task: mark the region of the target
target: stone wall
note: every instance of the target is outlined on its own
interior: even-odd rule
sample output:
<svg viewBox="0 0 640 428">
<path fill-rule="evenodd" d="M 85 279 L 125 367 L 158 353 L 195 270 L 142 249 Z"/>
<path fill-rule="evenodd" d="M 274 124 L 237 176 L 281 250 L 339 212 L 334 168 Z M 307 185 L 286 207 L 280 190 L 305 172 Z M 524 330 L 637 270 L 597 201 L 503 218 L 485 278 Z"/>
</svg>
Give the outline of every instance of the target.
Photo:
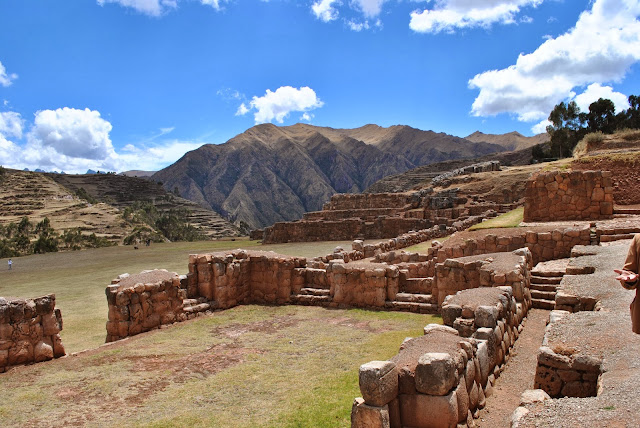
<svg viewBox="0 0 640 428">
<path fill-rule="evenodd" d="M 599 378 L 602 372 L 603 361 L 590 356 L 579 355 L 579 349 L 557 347 L 553 348 L 549 347 L 548 335 L 551 324 L 558 322 L 570 312 L 556 310 L 550 312 L 550 319 L 542 346 L 538 352 L 538 360 L 533 388 L 543 389 L 551 398 L 568 397 L 588 397 L 597 395 Z"/>
<path fill-rule="evenodd" d="M 124 274 L 113 280 L 111 285 L 106 288 L 108 307 L 107 337 L 105 342 L 110 342 L 151 330 L 163 325 L 186 320 L 186 315 L 183 310 L 183 301 L 187 293 L 183 288 L 186 284 L 185 278 L 181 278 L 175 273 L 171 273 L 164 270 L 153 270 L 134 275 Z"/>
<path fill-rule="evenodd" d="M 33 299 L 8 299 L 0 297 L 0 372 L 4 372 L 13 366 L 45 361 L 66 355 L 59 333 L 64 327 L 60 310 L 55 308 L 55 295 L 51 294 Z"/>
<path fill-rule="evenodd" d="M 388 361 L 373 361 L 361 366 L 359 372 L 359 384 L 362 397 L 354 400 L 351 416 L 351 428 L 447 427 L 474 426 L 473 417 L 485 404 L 485 398 L 491 394 L 494 383 L 508 359 L 509 351 L 519 334 L 522 320 L 526 314 L 524 306 L 516 302 L 509 287 L 464 290 L 450 298 L 451 308 L 447 309 L 449 315 L 458 314 L 457 307 L 463 308 L 458 316 L 446 316 L 451 325 L 461 325 L 455 322 L 460 318 L 474 325 L 473 329 L 465 328 L 455 329 L 451 327 L 432 324 L 425 327 L 423 337 L 405 340 L 398 354 Z"/>
<path fill-rule="evenodd" d="M 510 286 L 517 301 L 524 304 L 527 310 L 531 303 L 531 297 L 529 289 L 530 279 L 530 271 L 533 265 L 531 252 L 527 248 L 523 248 L 510 253 L 491 253 L 478 256 L 472 256 L 446 260 L 442 263 L 438 263 L 435 268 L 437 289 L 433 293 L 441 306 L 447 296 L 455 294 L 462 290 L 484 287 Z"/>
<path fill-rule="evenodd" d="M 591 245 L 590 226 L 577 226 L 562 229 L 558 228 L 549 232 L 529 231 L 525 229 L 520 233 L 503 236 L 492 234 L 468 239 L 456 246 L 445 246 L 438 251 L 438 261 L 442 262 L 447 259 L 475 255 L 479 255 L 494 252 L 509 252 L 525 246 L 530 249 L 534 265 L 541 261 L 570 257 L 572 248 L 576 245 Z"/>
<path fill-rule="evenodd" d="M 553 171 L 534 175 L 530 178 L 526 185 L 524 218 L 525 222 L 569 220 L 592 220 L 613 218 L 613 192 L 611 171 L 577 171 L 567 172 Z"/>
<path fill-rule="evenodd" d="M 382 239 L 395 237 L 409 231 L 429 228 L 434 224 L 429 220 L 413 218 L 391 217 L 380 217 L 372 221 L 356 218 L 349 218 L 341 220 L 330 221 L 324 220 L 310 221 L 282 222 L 276 223 L 272 226 L 265 228 L 263 240 L 264 244 L 291 242 L 302 242 L 325 241 L 329 238 L 333 240 L 350 240 L 355 238 L 372 239 Z"/>
<path fill-rule="evenodd" d="M 334 210 L 357 210 L 378 208 L 385 207 L 394 207 L 401 208 L 411 203 L 411 194 L 407 193 L 379 193 L 377 194 L 336 194 L 331 197 L 330 201 L 324 204 L 323 211 Z"/>
</svg>

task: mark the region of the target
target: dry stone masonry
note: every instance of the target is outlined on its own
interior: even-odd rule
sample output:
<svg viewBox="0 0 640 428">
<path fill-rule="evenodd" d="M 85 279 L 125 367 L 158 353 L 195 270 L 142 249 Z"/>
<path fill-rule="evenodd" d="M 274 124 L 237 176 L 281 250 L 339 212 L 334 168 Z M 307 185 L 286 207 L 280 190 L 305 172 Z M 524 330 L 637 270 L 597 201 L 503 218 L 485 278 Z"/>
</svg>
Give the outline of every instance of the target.
<svg viewBox="0 0 640 428">
<path fill-rule="evenodd" d="M 506 211 L 513 206 L 474 201 L 460 195 L 459 189 L 455 188 L 435 193 L 431 187 L 420 191 L 407 193 L 353 194 L 336 194 L 324 206 L 322 211 L 305 213 L 302 220 L 294 222 L 280 222 L 261 231 L 252 232 L 251 239 L 262 239 L 264 243 L 298 242 L 326 240 L 329 236 L 331 240 L 370 239 L 381 239 L 394 237 L 412 230 L 426 229 L 435 226 L 447 228 L 458 222 L 468 222 L 472 217 L 474 222 L 478 222 L 487 217 L 494 216 L 496 211 Z"/>
<path fill-rule="evenodd" d="M 525 195 L 524 222 L 571 220 L 592 220 L 612 218 L 614 202 L 611 171 L 578 171 L 566 172 L 555 171 L 534 175 L 527 183 Z"/>
<path fill-rule="evenodd" d="M 462 426 L 474 426 L 473 417 L 485 404 L 486 397 L 491 395 L 495 380 L 500 374 L 508 357 L 510 349 L 517 338 L 526 312 L 526 307 L 516 302 L 510 286 L 462 291 L 448 298 L 443 310 L 446 326 L 433 324 L 426 326 L 423 337 L 405 340 L 398 354 L 388 361 L 373 361 L 360 366 L 359 381 L 362 398 L 356 398 L 352 407 L 351 428 L 451 427 Z"/>
<path fill-rule="evenodd" d="M 14 366 L 45 361 L 64 356 L 65 350 L 59 333 L 62 329 L 63 323 L 60 310 L 55 308 L 55 295 L 52 294 L 32 299 L 8 299 L 0 297 L 0 372 L 4 372 L 9 368 Z"/>
<path fill-rule="evenodd" d="M 182 289 L 180 276 L 165 270 L 153 270 L 134 275 L 124 274 L 113 280 L 111 285 L 106 288 L 108 307 L 107 337 L 105 342 L 110 342 L 151 330 L 164 325 L 188 319 L 183 310 L 183 301 L 186 296 L 186 291 Z"/>
</svg>

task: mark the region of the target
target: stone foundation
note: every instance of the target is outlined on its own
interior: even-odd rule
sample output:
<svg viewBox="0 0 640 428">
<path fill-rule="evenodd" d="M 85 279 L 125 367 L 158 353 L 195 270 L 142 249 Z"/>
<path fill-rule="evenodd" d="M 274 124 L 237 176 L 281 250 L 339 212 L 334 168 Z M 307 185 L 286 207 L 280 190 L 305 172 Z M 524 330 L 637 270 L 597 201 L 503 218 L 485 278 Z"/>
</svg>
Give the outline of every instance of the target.
<svg viewBox="0 0 640 428">
<path fill-rule="evenodd" d="M 389 361 L 373 361 L 360 366 L 359 383 L 362 397 L 354 400 L 351 415 L 351 427 L 356 428 L 446 427 L 474 426 L 473 418 L 484 405 L 486 397 L 491 395 L 495 380 L 501 372 L 508 357 L 508 352 L 518 336 L 520 324 L 526 312 L 523 305 L 516 303 L 510 287 L 464 290 L 448 299 L 452 306 L 464 308 L 464 318 L 476 326 L 473 331 L 466 329 L 457 330 L 451 327 L 432 324 L 425 327 L 425 336 L 405 340 L 398 354 Z"/>
<path fill-rule="evenodd" d="M 186 296 L 186 291 L 182 288 L 185 284 L 184 278 L 179 277 L 176 273 L 171 273 L 164 270 L 156 270 L 152 271 L 146 271 L 136 275 L 125 274 L 112 281 L 112 285 L 106 288 L 108 307 L 107 337 L 106 342 L 114 341 L 158 328 L 163 325 L 186 320 L 186 315 L 183 310 L 183 301 Z"/>
<path fill-rule="evenodd" d="M 32 299 L 12 299 L 0 298 L 0 373 L 14 366 L 45 361 L 64 356 L 65 352 L 59 333 L 64 327 L 60 310 L 55 308 L 55 295 L 52 294 Z"/>
<path fill-rule="evenodd" d="M 599 378 L 602 372 L 602 360 L 586 355 L 580 355 L 577 349 L 557 345 L 553 348 L 549 347 L 547 336 L 550 331 L 548 326 L 543 345 L 539 350 L 534 387 L 543 390 L 552 398 L 567 397 L 576 397 L 583 398 L 597 395 Z M 551 312 L 549 325 L 562 319 L 569 312 L 556 310 Z"/>
<path fill-rule="evenodd" d="M 592 220 L 613 218 L 613 191 L 611 175 L 611 171 L 582 171 L 564 172 L 555 171 L 534 175 L 527 183 L 525 197 L 524 222 L 570 220 Z"/>
</svg>

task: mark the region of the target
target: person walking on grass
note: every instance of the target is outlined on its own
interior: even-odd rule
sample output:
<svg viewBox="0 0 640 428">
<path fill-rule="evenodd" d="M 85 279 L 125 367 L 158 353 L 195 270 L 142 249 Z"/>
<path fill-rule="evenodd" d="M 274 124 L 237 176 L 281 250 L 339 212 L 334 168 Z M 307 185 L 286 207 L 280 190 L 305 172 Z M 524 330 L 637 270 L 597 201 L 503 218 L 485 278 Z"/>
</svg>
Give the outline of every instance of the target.
<svg viewBox="0 0 640 428">
<path fill-rule="evenodd" d="M 8 269 L 11 270 L 12 268 L 12 262 L 11 257 L 8 261 Z"/>
</svg>

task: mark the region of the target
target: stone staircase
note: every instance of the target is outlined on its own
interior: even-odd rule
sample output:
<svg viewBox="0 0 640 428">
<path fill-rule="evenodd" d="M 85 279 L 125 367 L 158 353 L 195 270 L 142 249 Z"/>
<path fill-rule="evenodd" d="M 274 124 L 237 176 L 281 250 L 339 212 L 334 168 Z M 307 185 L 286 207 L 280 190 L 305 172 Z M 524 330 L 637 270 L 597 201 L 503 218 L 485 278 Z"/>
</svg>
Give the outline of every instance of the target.
<svg viewBox="0 0 640 428">
<path fill-rule="evenodd" d="M 396 294 L 395 300 L 385 302 L 385 308 L 389 310 L 413 312 L 427 314 L 435 314 L 439 312 L 437 303 L 431 294 L 433 278 L 409 278 L 407 270 L 400 270 L 400 292 Z"/>
<path fill-rule="evenodd" d="M 532 269 L 531 274 L 530 290 L 532 299 L 532 307 L 542 309 L 551 310 L 555 310 L 555 300 L 557 289 L 565 274 L 569 259 L 558 259 L 539 263 Z"/>
<path fill-rule="evenodd" d="M 599 240 L 602 243 L 615 241 L 617 240 L 632 239 L 635 233 L 640 233 L 640 225 L 629 225 L 625 226 L 619 226 L 608 228 L 598 228 Z"/>
<path fill-rule="evenodd" d="M 319 269 L 305 268 L 305 282 L 304 286 L 299 293 L 291 296 L 291 303 L 300 305 L 323 306 L 328 306 L 332 299 L 330 295 L 330 285 L 327 284 L 326 275 L 323 270 Z"/>
<path fill-rule="evenodd" d="M 215 309 L 216 305 L 215 302 L 209 301 L 204 297 L 189 299 L 183 299 L 183 311 L 187 314 L 187 318 L 191 319 L 195 317 L 200 313 L 201 313 Z"/>
</svg>

